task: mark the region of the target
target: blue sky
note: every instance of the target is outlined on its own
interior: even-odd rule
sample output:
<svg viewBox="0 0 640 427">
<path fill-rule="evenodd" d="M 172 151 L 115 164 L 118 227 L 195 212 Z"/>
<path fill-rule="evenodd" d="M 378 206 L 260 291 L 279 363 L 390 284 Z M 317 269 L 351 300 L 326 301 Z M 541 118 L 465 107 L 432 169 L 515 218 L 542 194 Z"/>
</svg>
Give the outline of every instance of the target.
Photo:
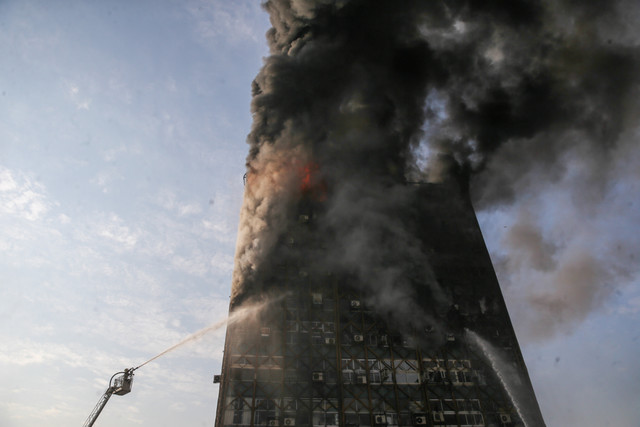
<svg viewBox="0 0 640 427">
<path fill-rule="evenodd" d="M 110 375 L 126 367 L 136 366 L 194 332 L 224 317 L 227 308 L 247 146 L 244 142 L 250 127 L 250 85 L 268 51 L 264 35 L 270 24 L 258 1 L 29 1 L 5 0 L 0 5 L 0 258 L 0 426 L 81 425 L 106 387 Z M 640 284 L 635 280 L 615 290 L 598 309 L 560 333 L 544 339 L 518 335 L 548 426 L 633 425 L 640 419 L 639 330 Z M 210 380 L 220 369 L 224 333 L 220 329 L 139 369 L 132 394 L 112 399 L 96 424 L 104 427 L 143 425 L 213 425 L 218 388 Z M 479 217 L 491 252 L 498 258 L 505 250 L 502 227 L 517 211 L 483 212 Z M 504 290 L 517 330 L 526 331 L 525 299 L 516 283 Z M 619 233 L 637 236 L 637 229 L 621 229 Z"/>
</svg>

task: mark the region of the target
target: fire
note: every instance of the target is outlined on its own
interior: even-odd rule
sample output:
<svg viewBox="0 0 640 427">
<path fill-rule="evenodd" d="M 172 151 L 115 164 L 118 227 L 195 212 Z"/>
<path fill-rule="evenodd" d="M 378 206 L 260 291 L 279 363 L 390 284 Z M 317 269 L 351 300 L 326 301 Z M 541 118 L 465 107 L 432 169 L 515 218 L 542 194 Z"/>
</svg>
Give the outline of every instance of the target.
<svg viewBox="0 0 640 427">
<path fill-rule="evenodd" d="M 300 190 L 304 195 L 308 195 L 313 199 L 317 201 L 322 201 L 326 200 L 326 183 L 318 177 L 319 173 L 319 165 L 314 162 L 310 162 L 297 170 L 300 178 Z"/>
<path fill-rule="evenodd" d="M 303 193 L 312 190 L 312 176 L 316 173 L 318 169 L 318 165 L 314 163 L 310 163 L 301 168 L 300 172 L 301 178 L 300 188 Z"/>
</svg>

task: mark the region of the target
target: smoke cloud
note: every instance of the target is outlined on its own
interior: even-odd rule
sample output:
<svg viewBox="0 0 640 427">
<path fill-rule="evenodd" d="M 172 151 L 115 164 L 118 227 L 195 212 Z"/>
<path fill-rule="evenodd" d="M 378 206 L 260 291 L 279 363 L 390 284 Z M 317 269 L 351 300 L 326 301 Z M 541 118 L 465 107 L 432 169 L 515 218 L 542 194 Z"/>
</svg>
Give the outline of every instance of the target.
<svg viewBox="0 0 640 427">
<path fill-rule="evenodd" d="M 245 199 L 242 211 L 234 280 L 234 297 L 269 273 L 265 258 L 295 261 L 296 252 L 274 253 L 295 213 L 294 205 L 300 193 L 300 170 L 314 164 L 313 185 L 327 187 L 326 214 L 316 219 L 332 250 L 328 256 L 317 252 L 322 270 L 346 270 L 357 277 L 374 304 L 387 311 L 398 302 L 413 307 L 411 285 L 414 277 L 426 277 L 433 298 L 444 298 L 428 267 L 428 255 L 403 225 L 405 219 L 396 207 L 409 197 L 404 180 L 439 180 L 452 175 L 469 187 L 476 208 L 509 219 L 503 233 L 505 250 L 497 255 L 499 278 L 526 311 L 531 324 L 546 318 L 547 323 L 529 331 L 535 335 L 568 329 L 603 304 L 614 289 L 637 277 L 638 269 L 633 262 L 639 245 L 624 231 L 639 224 L 638 200 L 638 86 L 639 40 L 636 24 L 640 7 L 632 1 L 455 1 L 273 0 L 265 2 L 273 27 L 267 34 L 271 53 L 253 84 L 253 127 L 248 139 L 250 149 Z"/>
</svg>

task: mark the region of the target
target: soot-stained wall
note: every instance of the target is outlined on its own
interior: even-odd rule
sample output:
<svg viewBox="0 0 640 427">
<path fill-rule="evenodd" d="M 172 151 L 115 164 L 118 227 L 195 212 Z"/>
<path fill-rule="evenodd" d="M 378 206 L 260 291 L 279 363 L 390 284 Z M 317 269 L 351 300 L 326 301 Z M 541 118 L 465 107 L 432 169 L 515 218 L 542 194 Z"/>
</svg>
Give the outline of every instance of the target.
<svg viewBox="0 0 640 427">
<path fill-rule="evenodd" d="M 396 218 L 403 230 L 371 230 L 371 221 L 354 222 L 351 237 L 359 237 L 358 226 L 368 227 L 360 232 L 376 236 L 376 246 L 354 249 L 355 255 L 372 257 L 359 262 L 347 248 L 346 236 L 334 235 L 334 211 L 316 192 L 306 192 L 287 211 L 288 225 L 284 227 L 261 265 L 234 290 L 231 312 L 268 299 L 267 307 L 234 322 L 228 327 L 216 426 L 301 425 L 371 426 L 456 425 L 491 426 L 544 425 L 492 265 L 466 191 L 452 181 L 439 184 L 394 183 L 382 198 L 397 194 Z M 362 216 L 373 215 L 363 206 Z M 363 274 L 362 265 L 374 270 Z M 405 241 L 397 241 L 399 236 L 411 236 Z M 393 279 L 402 277 L 394 287 Z"/>
</svg>

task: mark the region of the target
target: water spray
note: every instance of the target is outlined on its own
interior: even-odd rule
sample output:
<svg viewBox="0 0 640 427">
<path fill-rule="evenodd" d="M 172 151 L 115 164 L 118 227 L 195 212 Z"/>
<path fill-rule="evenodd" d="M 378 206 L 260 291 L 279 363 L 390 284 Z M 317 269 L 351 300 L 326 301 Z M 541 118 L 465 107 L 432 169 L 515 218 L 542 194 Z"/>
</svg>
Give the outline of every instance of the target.
<svg viewBox="0 0 640 427">
<path fill-rule="evenodd" d="M 198 339 L 210 332 L 216 331 L 226 324 L 233 324 L 242 319 L 261 310 L 269 304 L 280 300 L 285 297 L 283 296 L 274 299 L 270 299 L 260 303 L 240 308 L 225 318 L 188 336 L 181 341 L 158 354 L 133 369 L 134 371 L 140 368 L 162 356 L 190 342 Z"/>
<path fill-rule="evenodd" d="M 263 302 L 243 307 L 236 310 L 228 316 L 188 336 L 176 344 L 168 348 L 141 364 L 134 368 L 128 368 L 113 375 L 110 380 L 108 388 L 101 397 L 91 413 L 83 425 L 83 427 L 92 427 L 105 406 L 107 402 L 113 394 L 120 395 L 128 394 L 131 390 L 133 380 L 134 372 L 147 364 L 172 351 L 190 342 L 198 339 L 210 332 L 216 331 L 226 324 L 232 324 L 251 315 L 255 314 L 270 304 L 283 298 L 288 294 L 283 294 L 282 296 L 263 301 Z"/>
<path fill-rule="evenodd" d="M 516 397 L 516 392 L 514 384 L 510 381 L 504 368 L 505 364 L 500 357 L 489 343 L 474 332 L 465 328 L 466 334 L 476 343 L 490 363 L 493 370 L 496 374 L 503 387 L 506 391 L 512 403 L 524 425 L 524 427 L 528 427 L 527 419 L 525 417 Z"/>
<path fill-rule="evenodd" d="M 186 344 L 191 341 L 198 339 L 208 333 L 219 329 L 226 324 L 229 318 L 227 317 L 186 337 L 181 341 L 174 345 L 168 348 L 157 355 L 151 358 L 135 368 L 133 369 L 136 370 L 155 360 L 160 357 Z"/>
</svg>

